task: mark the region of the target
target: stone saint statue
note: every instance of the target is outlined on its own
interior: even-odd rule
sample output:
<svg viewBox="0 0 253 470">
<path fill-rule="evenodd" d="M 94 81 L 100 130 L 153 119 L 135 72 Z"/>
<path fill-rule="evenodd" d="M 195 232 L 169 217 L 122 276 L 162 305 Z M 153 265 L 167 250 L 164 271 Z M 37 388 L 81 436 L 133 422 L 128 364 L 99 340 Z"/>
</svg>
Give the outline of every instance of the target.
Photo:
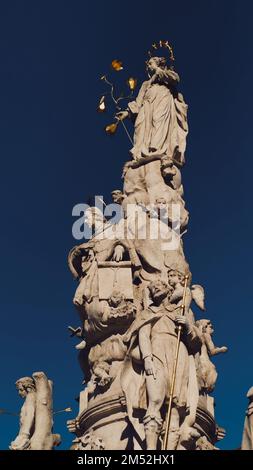
<svg viewBox="0 0 253 470">
<path fill-rule="evenodd" d="M 129 354 L 135 350 L 137 344 L 139 344 L 140 354 L 144 366 L 147 395 L 147 410 L 144 418 L 144 422 L 147 450 L 157 449 L 158 437 L 162 430 L 163 419 L 161 413 L 161 408 L 167 400 L 171 386 L 173 366 L 176 351 L 177 337 L 177 329 L 180 324 L 183 330 L 179 348 L 179 358 L 174 392 L 168 450 L 176 449 L 179 442 L 180 428 L 187 409 L 189 390 L 189 372 L 191 368 L 189 360 L 189 354 L 193 354 L 199 348 L 201 343 L 187 310 L 185 316 L 181 315 L 178 305 L 170 303 L 171 287 L 159 279 L 150 283 L 148 288 L 150 293 L 150 304 L 147 309 L 142 311 L 133 324 L 125 338 L 130 341 Z"/>
<path fill-rule="evenodd" d="M 184 155 L 186 144 L 186 137 L 188 132 L 187 115 L 187 108 L 182 95 L 176 91 L 176 86 L 179 81 L 178 73 L 167 67 L 165 58 L 161 57 L 151 57 L 147 63 L 147 68 L 150 79 L 143 83 L 136 100 L 128 104 L 128 110 L 118 113 L 119 119 L 124 119 L 129 116 L 135 118 L 134 146 L 131 151 L 134 160 L 149 157 L 160 157 L 164 156 L 171 161 L 176 160 L 180 165 L 184 165 Z"/>
<path fill-rule="evenodd" d="M 172 224 L 172 205 L 177 205 L 180 209 L 180 225 L 182 232 L 186 227 L 190 218 L 183 199 L 183 188 L 181 182 L 181 168 L 185 162 L 186 137 L 188 133 L 187 112 L 187 106 L 184 101 L 182 94 L 177 91 L 177 85 L 179 81 L 179 75 L 168 66 L 165 57 L 151 57 L 147 62 L 147 68 L 149 79 L 143 82 L 136 100 L 128 103 L 128 109 L 117 114 L 119 121 L 129 117 L 134 121 L 134 145 L 131 151 L 133 159 L 125 164 L 123 172 L 124 178 L 124 205 L 135 202 L 146 205 L 150 203 L 155 204 L 161 200 L 165 201 L 169 209 L 168 213 L 169 223 Z"/>
<path fill-rule="evenodd" d="M 46 376 L 43 372 L 35 372 L 32 377 L 25 377 L 21 378 L 15 383 L 19 394 L 25 401 L 21 409 L 20 416 L 20 429 L 17 436 L 10 446 L 10 450 L 52 450 L 54 445 L 55 446 L 59 445 L 61 441 L 60 434 L 52 434 L 53 419 L 52 400 L 52 381 L 48 380 Z"/>
</svg>

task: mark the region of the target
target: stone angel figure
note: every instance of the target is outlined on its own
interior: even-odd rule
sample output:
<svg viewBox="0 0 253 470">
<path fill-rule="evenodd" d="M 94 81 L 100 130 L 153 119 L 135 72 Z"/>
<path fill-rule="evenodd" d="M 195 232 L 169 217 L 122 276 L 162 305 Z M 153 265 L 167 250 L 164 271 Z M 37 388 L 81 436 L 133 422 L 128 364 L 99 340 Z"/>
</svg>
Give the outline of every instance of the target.
<svg viewBox="0 0 253 470">
<path fill-rule="evenodd" d="M 20 413 L 20 427 L 19 432 L 14 441 L 11 442 L 10 449 L 13 450 L 25 450 L 29 448 L 30 444 L 30 438 L 34 429 L 35 421 L 36 394 L 36 390 L 34 380 L 30 377 L 23 377 L 16 381 L 16 386 L 19 396 L 25 400 Z"/>
<path fill-rule="evenodd" d="M 214 388 L 216 383 L 217 377 L 217 373 L 215 365 L 211 362 L 210 357 L 218 354 L 227 352 L 228 348 L 225 346 L 219 347 L 215 346 L 213 341 L 212 336 L 214 332 L 213 326 L 210 320 L 206 319 L 202 319 L 197 321 L 196 320 L 196 325 L 199 329 L 201 334 L 202 344 L 201 351 L 199 356 L 200 374 L 199 380 L 201 388 L 204 388 L 207 392 L 211 392 Z"/>
<path fill-rule="evenodd" d="M 52 381 L 49 380 L 43 372 L 35 372 L 32 377 L 24 377 L 19 379 L 16 383 L 16 387 L 21 398 L 26 399 L 21 409 L 20 416 L 20 427 L 19 432 L 15 440 L 11 442 L 10 450 L 52 450 L 54 446 L 58 446 L 61 442 L 61 438 L 59 434 L 52 434 L 53 419 L 52 418 L 53 413 L 52 406 Z"/>
</svg>

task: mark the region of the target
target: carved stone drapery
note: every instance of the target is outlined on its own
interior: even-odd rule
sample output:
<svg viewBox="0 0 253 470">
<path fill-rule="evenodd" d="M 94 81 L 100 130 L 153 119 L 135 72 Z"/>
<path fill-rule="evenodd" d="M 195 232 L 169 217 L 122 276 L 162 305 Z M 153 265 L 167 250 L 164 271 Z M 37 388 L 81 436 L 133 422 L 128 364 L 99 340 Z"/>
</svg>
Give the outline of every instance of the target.
<svg viewBox="0 0 253 470">
<path fill-rule="evenodd" d="M 227 351 L 226 347 L 216 348 L 212 339 L 213 330 L 210 320 L 196 320 L 193 301 L 200 310 L 204 311 L 204 288 L 198 285 L 192 285 L 192 275 L 185 256 L 182 237 L 186 230 L 189 218 L 189 214 L 185 206 L 181 170 L 185 162 L 186 139 L 188 131 L 187 106 L 181 93 L 177 91 L 179 76 L 166 62 L 165 58 L 151 57 L 147 64 L 149 79 L 142 84 L 136 99 L 129 103 L 125 111 L 118 113 L 119 121 L 129 117 L 134 122 L 134 144 L 131 150 L 132 159 L 125 163 L 123 171 L 123 190 L 112 190 L 113 200 L 122 206 L 122 218 L 113 226 L 108 222 L 104 225 L 104 215 L 96 208 L 90 208 L 86 221 L 91 228 L 95 227 L 93 217 L 100 221 L 100 231 L 95 233 L 92 239 L 72 249 L 69 255 L 69 267 L 79 282 L 73 301 L 80 315 L 81 326 L 77 328 L 71 327 L 72 334 L 82 339 L 76 347 L 79 351 L 79 361 L 85 376 L 85 386 L 80 395 L 78 416 L 68 422 L 69 431 L 76 434 L 72 448 L 139 449 L 161 449 L 168 428 L 167 450 L 180 450 L 213 448 L 217 437 L 212 392 L 215 386 L 217 371 L 211 360 L 212 355 Z M 141 237 L 135 230 L 135 222 L 137 215 Z M 114 239 L 106 236 L 115 231 Z M 121 229 L 122 236 L 117 236 Z"/>
</svg>

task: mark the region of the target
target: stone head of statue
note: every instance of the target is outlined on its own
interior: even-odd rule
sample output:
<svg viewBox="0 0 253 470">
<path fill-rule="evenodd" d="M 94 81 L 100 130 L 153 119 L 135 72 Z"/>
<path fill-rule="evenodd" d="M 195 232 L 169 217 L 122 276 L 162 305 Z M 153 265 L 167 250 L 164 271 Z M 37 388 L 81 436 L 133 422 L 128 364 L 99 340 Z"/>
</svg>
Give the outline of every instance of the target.
<svg viewBox="0 0 253 470">
<path fill-rule="evenodd" d="M 162 68 L 162 69 L 166 68 L 166 64 L 167 62 L 165 57 L 152 57 L 146 62 L 147 66 L 147 70 L 150 75 L 154 74 L 158 68 Z"/>
<path fill-rule="evenodd" d="M 167 217 L 168 215 L 168 204 L 165 198 L 164 197 L 160 197 L 155 200 L 155 202 L 154 207 L 156 211 L 158 216 Z"/>
<path fill-rule="evenodd" d="M 29 392 L 35 391 L 35 385 L 34 380 L 30 377 L 25 377 L 18 379 L 16 382 L 16 387 L 20 397 L 23 398 L 25 398 Z"/>
<path fill-rule="evenodd" d="M 166 199 L 163 197 L 157 197 L 155 203 L 156 207 L 161 208 L 161 209 L 166 208 L 168 204 L 167 203 Z"/>
<path fill-rule="evenodd" d="M 150 295 L 153 301 L 153 302 L 158 304 L 162 302 L 170 293 L 171 291 L 170 286 L 160 279 L 159 279 L 152 281 L 149 285 L 149 289 Z"/>
<path fill-rule="evenodd" d="M 112 198 L 114 203 L 116 204 L 120 204 L 121 205 L 123 201 L 125 196 L 124 195 L 121 190 L 113 190 L 111 193 Z"/>
<path fill-rule="evenodd" d="M 177 270 L 172 269 L 168 271 L 168 281 L 169 285 L 173 288 L 175 288 L 177 284 L 181 284 L 182 286 L 184 285 L 184 281 L 185 277 L 184 277 L 183 273 L 181 273 Z"/>
<path fill-rule="evenodd" d="M 201 333 L 205 333 L 211 335 L 214 333 L 214 329 L 212 324 L 210 320 L 206 319 L 203 319 L 196 321 L 196 326 L 200 329 Z"/>
<path fill-rule="evenodd" d="M 108 302 L 110 306 L 115 308 L 117 307 L 124 302 L 125 298 L 124 294 L 117 289 L 114 289 L 109 299 L 108 298 Z"/>
</svg>

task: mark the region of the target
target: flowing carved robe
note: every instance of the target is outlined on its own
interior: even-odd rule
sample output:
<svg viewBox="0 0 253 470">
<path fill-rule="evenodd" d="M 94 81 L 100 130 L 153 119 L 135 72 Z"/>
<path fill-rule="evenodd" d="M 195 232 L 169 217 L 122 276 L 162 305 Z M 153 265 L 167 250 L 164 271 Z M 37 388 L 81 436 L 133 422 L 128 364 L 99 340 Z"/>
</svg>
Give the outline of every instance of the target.
<svg viewBox="0 0 253 470">
<path fill-rule="evenodd" d="M 135 123 L 134 146 L 131 151 L 135 160 L 145 157 L 166 155 L 169 158 L 177 160 L 180 165 L 184 164 L 184 154 L 186 146 L 186 137 L 188 132 L 187 115 L 187 106 L 181 93 L 173 92 L 174 84 L 179 81 L 178 75 L 170 69 L 161 69 L 162 75 L 156 79 L 152 78 L 142 84 L 138 95 L 135 101 L 129 103 L 128 107 L 131 113 L 136 119 Z"/>
<path fill-rule="evenodd" d="M 175 355 L 177 339 L 176 325 L 174 321 L 175 314 L 180 312 L 179 308 L 169 304 L 166 309 L 163 306 L 157 307 L 151 305 L 148 309 L 141 312 L 130 328 L 124 339 L 125 342 L 129 344 L 128 352 L 121 375 L 121 385 L 126 397 L 128 412 L 131 421 L 134 426 L 139 428 L 137 420 L 133 418 L 133 408 L 146 408 L 145 378 L 138 344 L 138 333 L 141 327 L 149 323 L 151 324 L 151 339 L 153 359 L 155 363 L 155 367 L 163 369 L 169 393 L 171 383 L 173 366 Z M 194 326 L 191 311 L 186 314 L 190 324 L 190 328 L 189 332 L 182 335 L 180 343 L 178 364 L 174 397 L 173 396 L 174 406 L 186 408 L 191 406 L 191 394 L 195 392 L 196 373 L 193 354 L 197 352 L 201 346 L 201 342 L 197 330 Z"/>
</svg>

